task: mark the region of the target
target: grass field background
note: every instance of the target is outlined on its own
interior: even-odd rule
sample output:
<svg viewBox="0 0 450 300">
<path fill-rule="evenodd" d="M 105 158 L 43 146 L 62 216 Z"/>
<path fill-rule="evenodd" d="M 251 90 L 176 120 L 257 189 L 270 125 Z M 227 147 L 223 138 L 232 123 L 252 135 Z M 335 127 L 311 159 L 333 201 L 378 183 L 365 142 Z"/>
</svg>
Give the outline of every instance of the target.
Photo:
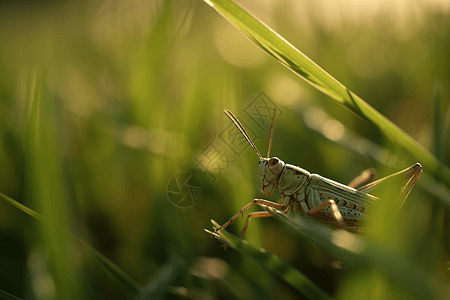
<svg viewBox="0 0 450 300">
<path fill-rule="evenodd" d="M 341 299 L 445 299 L 448 295 L 450 178 L 449 171 L 450 5 L 445 1 L 238 1 L 256 20 L 228 1 L 129 1 L 55 2 L 6 1 L 0 4 L 0 294 L 3 299 L 322 299 L 330 297 Z M 382 201 L 361 233 L 343 233 L 321 223 L 305 221 L 300 215 L 252 220 L 246 234 L 247 244 L 237 239 L 246 219 L 239 218 L 221 238 L 230 245 L 226 251 L 203 228 L 212 229 L 210 218 L 222 224 L 254 198 L 263 198 L 256 175 L 258 159 L 253 150 L 241 143 L 223 109 L 231 109 L 245 125 L 264 157 L 267 151 L 271 114 L 276 106 L 277 111 L 271 155 L 341 183 L 348 183 L 365 169 L 375 167 L 381 177 L 421 162 L 425 170 L 401 212 L 392 208 L 398 185 L 379 191 Z M 280 40 L 275 40 L 260 22 L 266 24 L 311 60 L 304 59 Z M 333 86 L 332 80 L 318 71 L 319 66 L 349 90 Z M 397 133 L 386 120 L 377 119 L 376 111 L 401 129 Z M 190 178 L 188 185 L 176 186 L 176 181 Z M 277 190 L 268 200 L 278 201 L 280 196 Z M 417 149 L 408 147 L 408 141 L 417 141 Z M 375 109 L 368 111 L 361 98 Z M 194 206 L 187 205 L 193 194 Z M 180 195 L 189 195 L 182 203 Z"/>
</svg>

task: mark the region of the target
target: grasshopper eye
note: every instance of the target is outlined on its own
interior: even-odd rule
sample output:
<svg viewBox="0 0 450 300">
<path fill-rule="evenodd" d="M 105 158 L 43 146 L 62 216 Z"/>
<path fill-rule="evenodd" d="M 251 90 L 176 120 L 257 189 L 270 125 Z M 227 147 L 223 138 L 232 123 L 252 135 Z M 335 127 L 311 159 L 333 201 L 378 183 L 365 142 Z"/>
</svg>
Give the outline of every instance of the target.
<svg viewBox="0 0 450 300">
<path fill-rule="evenodd" d="M 279 162 L 279 159 L 277 158 L 270 158 L 268 164 L 269 162 L 269 166 L 271 167 L 275 165 Z"/>
<path fill-rule="evenodd" d="M 281 173 L 284 167 L 284 162 L 279 159 L 275 157 L 269 159 L 268 164 L 270 170 L 273 174 L 278 175 Z"/>
</svg>

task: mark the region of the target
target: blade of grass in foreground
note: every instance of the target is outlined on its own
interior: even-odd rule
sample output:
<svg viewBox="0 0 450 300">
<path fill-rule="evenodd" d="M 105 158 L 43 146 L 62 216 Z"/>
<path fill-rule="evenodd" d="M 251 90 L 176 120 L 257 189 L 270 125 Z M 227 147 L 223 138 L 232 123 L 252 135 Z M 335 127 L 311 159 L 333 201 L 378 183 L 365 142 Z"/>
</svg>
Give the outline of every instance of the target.
<svg viewBox="0 0 450 300">
<path fill-rule="evenodd" d="M 225 18 L 240 30 L 252 41 L 258 46 L 283 64 L 307 82 L 333 99 L 352 111 L 356 114 L 372 123 L 380 129 L 393 143 L 414 156 L 424 166 L 424 170 L 431 173 L 434 177 L 443 181 L 450 187 L 450 169 L 443 164 L 422 146 L 389 120 L 340 83 L 273 30 L 263 23 L 252 16 L 240 7 L 230 0 L 203 0 L 215 9 Z"/>
<path fill-rule="evenodd" d="M 446 299 L 450 292 L 450 288 L 435 274 L 428 272 L 419 266 L 413 261 L 407 259 L 396 250 L 374 242 L 371 240 L 344 230 L 334 230 L 314 220 L 304 218 L 300 217 L 296 218 L 283 214 L 278 211 L 266 206 L 261 205 L 265 210 L 269 212 L 282 222 L 302 240 L 315 242 L 330 253 L 337 256 L 341 260 L 348 266 L 368 268 L 375 268 L 379 270 L 391 280 L 404 288 L 408 291 L 415 294 L 420 298 L 431 299 Z"/>
<path fill-rule="evenodd" d="M 154 276 L 151 281 L 138 297 L 137 296 L 136 300 L 151 300 L 166 299 L 167 295 L 172 283 L 176 277 L 179 272 L 180 266 L 179 262 L 180 258 L 177 253 L 173 253 L 165 265 L 162 266 L 159 270 Z"/>
<path fill-rule="evenodd" d="M 431 299 L 445 299 L 450 292 L 450 290 L 444 282 L 435 275 L 424 270 L 412 262 L 407 260 L 393 249 L 388 249 L 367 239 L 343 230 L 333 230 L 317 222 L 303 218 L 294 219 L 271 208 L 261 205 L 266 210 L 279 219 L 302 240 L 316 243 L 345 263 L 348 267 L 367 268 L 376 268 L 393 281 L 420 298 Z M 245 256 L 250 257 L 258 261 L 270 271 L 276 274 L 303 293 L 306 285 L 310 291 L 316 292 L 318 288 L 301 273 L 264 249 L 256 247 L 222 229 L 219 233 L 207 232 L 213 235 L 223 243 L 235 249 Z M 218 228 L 218 224 L 212 220 L 213 227 Z M 309 297 L 312 295 L 304 293 Z"/>
<path fill-rule="evenodd" d="M 8 293 L 1 290 L 0 291 L 0 299 L 7 300 L 22 300 L 22 299 Z"/>
<path fill-rule="evenodd" d="M 85 242 L 79 238 L 72 234 L 72 236 L 75 240 L 77 244 L 83 252 L 87 253 L 89 257 L 95 261 L 116 284 L 125 292 L 132 298 L 139 294 L 141 290 L 137 283 L 115 264 L 95 249 Z M 45 222 L 42 215 L 27 207 L 21 204 L 15 200 L 7 196 L 0 192 L 0 198 L 10 204 L 39 221 Z"/>
<path fill-rule="evenodd" d="M 266 251 L 265 249 L 256 247 L 244 240 L 236 237 L 225 230 L 221 230 L 218 234 L 206 231 L 217 238 L 226 245 L 235 249 L 245 256 L 250 257 L 257 261 L 272 273 L 278 276 L 290 285 L 302 293 L 307 297 L 311 299 L 330 299 L 330 297 L 318 287 L 306 276 L 276 256 Z M 213 220 L 211 220 L 213 227 L 217 228 L 219 225 Z"/>
</svg>

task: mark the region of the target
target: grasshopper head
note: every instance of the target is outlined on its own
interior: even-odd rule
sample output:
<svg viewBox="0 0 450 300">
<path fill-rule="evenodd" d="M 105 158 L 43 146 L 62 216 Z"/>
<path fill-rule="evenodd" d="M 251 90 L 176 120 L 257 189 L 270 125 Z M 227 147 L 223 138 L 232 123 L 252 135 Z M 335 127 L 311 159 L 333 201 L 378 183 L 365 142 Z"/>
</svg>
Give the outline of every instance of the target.
<svg viewBox="0 0 450 300">
<path fill-rule="evenodd" d="M 258 169 L 258 173 L 259 183 L 262 191 L 264 195 L 269 196 L 273 193 L 273 191 L 278 185 L 279 177 L 283 170 L 284 170 L 285 164 L 284 162 L 276 157 L 270 158 L 262 158 L 259 163 Z"/>
<path fill-rule="evenodd" d="M 247 141 L 251 146 L 260 159 L 258 170 L 259 183 L 261 188 L 264 195 L 269 196 L 273 193 L 273 191 L 278 185 L 279 178 L 281 174 L 285 167 L 285 163 L 276 157 L 269 158 L 270 147 L 273 130 L 273 126 L 276 113 L 276 108 L 274 111 L 271 127 L 271 131 L 269 139 L 269 145 L 268 149 L 267 158 L 263 158 L 251 139 L 237 118 L 233 115 L 231 111 L 225 109 L 225 113 L 231 120 L 242 134 Z"/>
</svg>

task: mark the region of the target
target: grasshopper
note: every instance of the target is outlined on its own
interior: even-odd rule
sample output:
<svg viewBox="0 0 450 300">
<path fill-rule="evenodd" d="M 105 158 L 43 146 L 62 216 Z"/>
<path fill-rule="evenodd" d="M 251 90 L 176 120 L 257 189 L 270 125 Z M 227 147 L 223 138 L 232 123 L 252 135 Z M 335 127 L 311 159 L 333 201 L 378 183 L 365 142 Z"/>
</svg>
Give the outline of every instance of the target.
<svg viewBox="0 0 450 300">
<path fill-rule="evenodd" d="M 273 132 L 273 127 L 276 111 L 273 116 L 269 139 L 267 158 L 263 158 L 244 128 L 230 110 L 224 110 L 226 114 L 236 126 L 259 157 L 259 162 L 257 174 L 262 193 L 267 196 L 271 195 L 277 186 L 281 195 L 281 204 L 261 199 L 255 199 L 243 207 L 240 211 L 221 226 L 215 229 L 215 233 L 225 228 L 242 215 L 254 204 L 269 206 L 285 214 L 289 212 L 294 204 L 298 204 L 304 214 L 310 216 L 314 216 L 327 222 L 332 221 L 340 228 L 357 227 L 366 219 L 366 210 L 374 205 L 378 198 L 368 193 L 379 184 L 391 178 L 405 177 L 407 182 L 402 189 L 398 201 L 400 209 L 422 172 L 422 166 L 417 163 L 406 169 L 372 182 L 374 176 L 373 172 L 369 170 L 364 171 L 348 185 L 345 185 L 316 174 L 312 174 L 306 170 L 294 165 L 288 164 L 276 157 L 269 157 L 270 148 Z M 272 217 L 271 213 L 259 211 L 250 213 L 247 218 L 241 236 L 243 238 L 251 218 Z"/>
</svg>

